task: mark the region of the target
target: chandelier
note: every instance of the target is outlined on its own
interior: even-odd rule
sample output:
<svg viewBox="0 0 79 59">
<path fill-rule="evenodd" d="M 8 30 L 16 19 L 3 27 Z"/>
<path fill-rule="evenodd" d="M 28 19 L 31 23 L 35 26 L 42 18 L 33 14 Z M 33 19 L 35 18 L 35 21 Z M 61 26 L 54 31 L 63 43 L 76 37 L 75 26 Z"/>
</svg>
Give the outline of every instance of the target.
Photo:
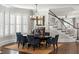
<svg viewBox="0 0 79 59">
<path fill-rule="evenodd" d="M 37 9 L 38 5 L 39 4 L 35 4 L 35 14 L 31 16 L 30 15 L 30 19 L 35 20 L 39 20 L 43 19 L 43 16 L 40 16 Z"/>
</svg>

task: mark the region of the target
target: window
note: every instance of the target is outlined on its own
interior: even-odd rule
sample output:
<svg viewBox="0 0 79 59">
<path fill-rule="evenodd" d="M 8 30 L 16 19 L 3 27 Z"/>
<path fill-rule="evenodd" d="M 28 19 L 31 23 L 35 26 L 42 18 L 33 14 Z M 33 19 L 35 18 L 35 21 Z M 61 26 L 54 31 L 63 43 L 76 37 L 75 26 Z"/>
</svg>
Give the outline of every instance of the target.
<svg viewBox="0 0 79 59">
<path fill-rule="evenodd" d="M 21 32 L 21 17 L 22 16 L 18 15 L 16 17 L 16 32 Z"/>
<path fill-rule="evenodd" d="M 28 15 L 27 14 L 25 15 L 21 15 L 20 13 L 18 14 L 13 13 L 15 12 L 12 13 L 7 11 L 6 13 L 6 11 L 2 12 L 1 10 L 0 15 L 0 37 L 4 37 L 4 34 L 6 36 L 11 35 L 15 35 L 16 31 L 17 32 L 27 33 L 28 31 Z"/>
<path fill-rule="evenodd" d="M 10 34 L 15 34 L 15 28 L 16 30 L 15 26 L 16 26 L 15 22 L 15 18 L 14 14 L 10 14 Z"/>
<path fill-rule="evenodd" d="M 0 12 L 0 37 L 4 36 L 3 35 L 3 14 L 4 13 Z"/>
<path fill-rule="evenodd" d="M 23 33 L 27 33 L 28 31 L 28 17 L 29 16 L 25 15 L 23 17 Z"/>
<path fill-rule="evenodd" d="M 9 13 L 7 12 L 5 12 L 5 35 L 9 35 Z"/>
</svg>

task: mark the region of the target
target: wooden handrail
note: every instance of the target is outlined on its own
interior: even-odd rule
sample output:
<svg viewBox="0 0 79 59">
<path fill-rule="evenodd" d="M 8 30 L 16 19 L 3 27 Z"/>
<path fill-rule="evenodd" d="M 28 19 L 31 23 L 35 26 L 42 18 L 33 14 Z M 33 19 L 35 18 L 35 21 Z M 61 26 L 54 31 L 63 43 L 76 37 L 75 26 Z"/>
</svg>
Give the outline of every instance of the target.
<svg viewBox="0 0 79 59">
<path fill-rule="evenodd" d="M 48 14 L 52 15 L 53 16 L 56 17 L 61 23 L 65 26 L 66 29 L 66 27 L 63 22 L 63 24 L 59 17 L 56 16 L 52 11 L 53 14 L 50 14 L 49 12 Z M 54 15 L 53 15 L 54 14 Z"/>
<path fill-rule="evenodd" d="M 74 28 L 76 29 L 78 28 L 73 27 L 75 26 L 71 24 L 63 19 L 60 18 L 50 10 L 48 11 L 52 13 L 47 13 L 55 17 L 59 20 L 60 20 L 60 22 L 66 27 L 64 24 L 64 23 L 61 22 L 62 21 L 70 25 Z"/>
</svg>

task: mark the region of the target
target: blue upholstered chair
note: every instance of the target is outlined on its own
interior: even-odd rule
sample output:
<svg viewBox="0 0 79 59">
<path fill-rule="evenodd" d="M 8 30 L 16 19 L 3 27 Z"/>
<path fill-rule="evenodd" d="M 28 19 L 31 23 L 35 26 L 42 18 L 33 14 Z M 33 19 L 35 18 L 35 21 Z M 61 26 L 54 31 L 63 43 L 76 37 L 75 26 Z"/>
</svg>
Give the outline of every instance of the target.
<svg viewBox="0 0 79 59">
<path fill-rule="evenodd" d="M 58 49 L 58 41 L 59 35 L 56 35 L 55 38 L 55 43 L 54 43 L 57 47 Z"/>
<path fill-rule="evenodd" d="M 34 46 L 39 46 L 38 47 L 40 46 L 40 38 L 38 36 L 34 36 Z M 34 47 L 34 48 L 35 48 L 36 47 Z"/>
<path fill-rule="evenodd" d="M 33 40 L 34 39 L 32 35 L 27 35 L 28 43 L 28 44 L 32 44 Z"/>
<path fill-rule="evenodd" d="M 21 35 L 21 39 L 23 48 L 24 48 L 25 44 L 29 42 L 28 41 L 27 36 L 25 36 Z"/>
<path fill-rule="evenodd" d="M 19 32 L 17 33 L 16 34 L 16 35 L 18 46 L 19 49 L 19 45 L 22 44 L 21 35 L 21 33 Z"/>
<path fill-rule="evenodd" d="M 16 34 L 17 38 L 18 48 L 19 48 L 20 43 L 24 49 L 25 44 L 28 43 L 28 40 L 26 36 L 24 36 L 19 32 L 17 33 Z"/>
<path fill-rule="evenodd" d="M 28 35 L 28 44 L 32 45 L 34 50 L 36 46 L 39 46 L 40 40 L 39 42 L 40 39 L 39 38 L 32 35 Z"/>
<path fill-rule="evenodd" d="M 58 39 L 59 35 L 55 35 L 55 38 L 51 37 L 48 39 L 47 40 L 47 44 L 53 44 L 54 49 L 55 51 L 55 44 L 58 49 Z"/>
</svg>

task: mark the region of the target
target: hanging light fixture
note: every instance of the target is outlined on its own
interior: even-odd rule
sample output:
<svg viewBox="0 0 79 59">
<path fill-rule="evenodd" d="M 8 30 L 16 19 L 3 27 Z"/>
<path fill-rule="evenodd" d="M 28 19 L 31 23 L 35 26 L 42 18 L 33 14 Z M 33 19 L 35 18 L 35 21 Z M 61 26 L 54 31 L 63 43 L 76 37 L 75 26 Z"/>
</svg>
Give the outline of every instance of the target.
<svg viewBox="0 0 79 59">
<path fill-rule="evenodd" d="M 30 19 L 35 20 L 39 20 L 43 19 L 43 16 L 40 16 L 38 12 L 37 7 L 38 4 L 35 4 L 35 14 L 32 16 L 30 16 Z"/>
</svg>

